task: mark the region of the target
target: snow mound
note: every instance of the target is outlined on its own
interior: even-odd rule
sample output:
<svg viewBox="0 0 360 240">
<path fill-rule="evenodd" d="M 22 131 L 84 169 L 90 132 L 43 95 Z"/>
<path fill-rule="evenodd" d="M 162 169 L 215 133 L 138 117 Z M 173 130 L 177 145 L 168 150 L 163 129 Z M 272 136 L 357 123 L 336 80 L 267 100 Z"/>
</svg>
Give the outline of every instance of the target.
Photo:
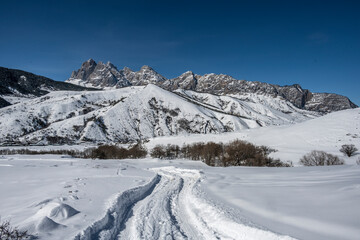
<svg viewBox="0 0 360 240">
<path fill-rule="evenodd" d="M 63 228 L 67 226 L 65 226 L 60 224 L 45 216 L 46 217 L 41 218 L 37 224 L 36 225 L 35 230 L 38 232 L 49 232 L 55 230 L 59 228 Z"/>
<path fill-rule="evenodd" d="M 50 217 L 56 219 L 66 219 L 71 217 L 79 213 L 79 211 L 68 205 L 63 203 L 60 204 L 52 209 L 49 214 Z"/>
</svg>

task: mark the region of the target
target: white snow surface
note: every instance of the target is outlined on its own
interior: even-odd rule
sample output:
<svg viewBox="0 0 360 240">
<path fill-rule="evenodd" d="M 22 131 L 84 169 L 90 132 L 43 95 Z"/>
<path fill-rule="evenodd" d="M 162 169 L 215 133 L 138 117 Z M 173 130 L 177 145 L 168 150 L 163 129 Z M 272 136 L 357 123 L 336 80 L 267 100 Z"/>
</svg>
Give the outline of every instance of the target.
<svg viewBox="0 0 360 240">
<path fill-rule="evenodd" d="M 259 145 L 266 145 L 279 150 L 271 156 L 291 161 L 296 165 L 301 156 L 313 150 L 323 150 L 343 158 L 346 164 L 341 166 L 279 168 L 241 167 L 210 167 L 200 162 L 181 159 L 165 160 L 147 158 L 136 160 L 95 160 L 77 159 L 67 156 L 45 155 L 14 155 L 0 156 L 0 220 L 10 220 L 13 225 L 25 229 L 40 239 L 72 239 L 76 240 L 97 239 L 273 239 L 356 240 L 360 235 L 360 165 L 355 164 L 359 154 L 350 158 L 342 156 L 339 151 L 342 144 L 353 144 L 360 150 L 360 108 L 337 112 L 296 124 L 243 130 L 231 133 L 169 136 L 150 139 L 146 146 L 149 150 L 157 144 L 181 144 L 202 141 L 226 142 L 235 139 L 243 139 Z M 117 112 L 117 105 L 108 104 L 118 92 L 114 90 L 102 95 L 95 91 L 91 105 L 104 115 L 104 122 Z M 138 106 L 137 113 L 148 110 L 135 98 L 137 89 L 144 99 L 150 99 L 154 90 L 158 104 L 167 97 L 174 96 L 157 88 L 148 93 L 141 87 L 125 90 L 119 98 L 125 97 Z M 48 119 L 62 119 L 61 109 L 79 102 L 71 100 L 67 104 L 47 109 L 40 101 L 26 108 L 42 109 L 50 113 Z M 168 108 L 184 107 L 183 114 L 197 110 L 206 117 L 210 110 L 181 100 L 167 103 Z M 33 149 L 86 148 L 87 144 L 75 146 L 63 146 L 29 147 Z M 83 99 L 78 93 L 63 92 L 67 99 Z M 23 103 L 12 106 L 22 109 Z M 51 98 L 42 101 L 58 101 Z M 3 113 L 13 108 L 6 107 Z"/>
<path fill-rule="evenodd" d="M 175 160 L 144 159 L 138 160 L 83 160 L 51 155 L 36 156 L 14 155 L 0 157 L 0 191 L 5 194 L 0 195 L 1 220 L 9 219 L 16 226 L 25 229 L 40 239 L 283 239 L 358 239 L 360 228 L 358 200 L 360 196 L 360 166 L 354 165 L 323 167 L 268 168 L 233 167 L 223 168 L 209 167 L 200 162 L 179 159 Z"/>
</svg>

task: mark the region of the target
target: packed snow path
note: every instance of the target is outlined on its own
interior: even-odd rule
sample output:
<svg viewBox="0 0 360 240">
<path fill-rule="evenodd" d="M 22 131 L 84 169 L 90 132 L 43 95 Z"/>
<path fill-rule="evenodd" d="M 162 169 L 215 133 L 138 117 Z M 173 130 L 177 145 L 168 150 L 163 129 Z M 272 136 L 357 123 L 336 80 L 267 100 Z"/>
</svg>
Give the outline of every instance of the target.
<svg viewBox="0 0 360 240">
<path fill-rule="evenodd" d="M 118 196 L 116 203 L 108 211 L 105 217 L 91 226 L 74 239 L 191 239 L 269 239 L 294 239 L 287 236 L 283 236 L 264 230 L 255 227 L 227 209 L 219 206 L 201 197 L 198 186 L 201 179 L 201 172 L 197 170 L 183 169 L 172 167 L 165 167 L 151 169 L 157 173 L 155 178 L 149 183 L 141 187 L 129 190 Z"/>
</svg>

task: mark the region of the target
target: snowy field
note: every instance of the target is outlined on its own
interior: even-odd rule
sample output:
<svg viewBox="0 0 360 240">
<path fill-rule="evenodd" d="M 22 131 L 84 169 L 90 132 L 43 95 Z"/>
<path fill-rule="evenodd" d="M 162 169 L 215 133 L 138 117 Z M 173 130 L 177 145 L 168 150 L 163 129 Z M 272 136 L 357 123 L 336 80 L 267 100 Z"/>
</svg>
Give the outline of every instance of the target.
<svg viewBox="0 0 360 240">
<path fill-rule="evenodd" d="M 15 225 L 25 228 L 42 239 L 129 239 L 166 239 L 170 237 L 176 239 L 320 239 L 357 239 L 360 234 L 360 208 L 358 202 L 360 198 L 360 165 L 351 165 L 324 167 L 265 168 L 236 167 L 222 168 L 209 167 L 200 162 L 184 160 L 161 160 L 153 159 L 131 160 L 82 160 L 50 155 L 36 156 L 23 156 L 15 155 L 0 158 L 0 206 L 2 219 L 9 219 Z"/>
<path fill-rule="evenodd" d="M 0 212 L 1 220 L 10 220 L 12 224 L 28 230 L 32 234 L 40 239 L 316 239 L 360 239 L 360 165 L 354 164 L 360 155 L 348 158 L 341 155 L 339 149 L 342 144 L 354 144 L 360 150 L 360 109 L 353 109 L 334 113 L 318 118 L 294 125 L 262 128 L 227 134 L 215 135 L 198 135 L 156 138 L 149 141 L 146 146 L 149 150 L 157 144 L 179 144 L 203 141 L 218 141 L 226 142 L 236 138 L 250 141 L 256 144 L 270 146 L 278 150 L 271 156 L 292 161 L 296 165 L 300 157 L 312 150 L 323 150 L 337 155 L 343 158 L 346 164 L 341 166 L 277 168 L 241 167 L 229 167 L 225 168 L 209 167 L 200 162 L 180 159 L 172 160 L 163 160 L 147 158 L 139 160 L 85 160 L 56 155 L 16 155 L 0 156 Z M 83 149 L 87 146 L 56 146 L 55 149 L 64 148 Z M 44 147 L 31 147 L 31 149 L 41 149 Z"/>
</svg>

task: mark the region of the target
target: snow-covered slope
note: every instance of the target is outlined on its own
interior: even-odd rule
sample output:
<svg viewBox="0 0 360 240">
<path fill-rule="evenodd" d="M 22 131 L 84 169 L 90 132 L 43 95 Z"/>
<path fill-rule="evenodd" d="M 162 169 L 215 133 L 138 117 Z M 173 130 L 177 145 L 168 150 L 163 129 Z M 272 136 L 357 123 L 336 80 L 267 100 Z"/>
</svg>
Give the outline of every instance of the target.
<svg viewBox="0 0 360 240">
<path fill-rule="evenodd" d="M 36 75 L 32 73 L 20 70 L 15 69 L 11 69 L 0 67 L 0 95 L 2 98 L 11 97 L 32 97 L 45 95 L 51 91 L 77 91 L 92 90 L 80 86 L 53 80 L 42 76 Z"/>
<path fill-rule="evenodd" d="M 346 164 L 354 164 L 360 155 L 356 155 L 350 158 L 344 156 L 339 150 L 343 144 L 353 144 L 360 150 L 360 108 L 340 111 L 332 113 L 313 119 L 299 123 L 290 125 L 272 126 L 255 129 L 250 129 L 234 133 L 226 133 L 219 135 L 215 134 L 199 135 L 194 135 L 183 137 L 178 137 L 174 136 L 151 139 L 146 145 L 149 149 L 153 148 L 156 144 L 160 144 L 168 142 L 181 146 L 185 143 L 190 144 L 194 142 L 206 142 L 210 141 L 219 142 L 227 142 L 236 139 L 246 140 L 255 144 L 269 146 L 279 151 L 271 154 L 272 157 L 279 158 L 283 161 L 292 161 L 296 166 L 302 156 L 313 150 L 321 150 L 338 156 L 344 159 Z"/>
<path fill-rule="evenodd" d="M 0 143 L 60 144 L 84 142 L 127 142 L 161 136 L 167 136 L 188 133 L 217 133 L 237 131 L 244 129 L 255 128 L 266 125 L 288 124 L 314 118 L 316 114 L 298 109 L 282 99 L 260 99 L 250 96 L 253 100 L 241 100 L 237 97 L 221 97 L 209 94 L 201 94 L 189 91 L 177 92 L 170 92 L 154 85 L 150 84 L 145 86 L 123 88 L 114 90 L 83 92 L 53 92 L 47 95 L 0 109 Z"/>
<path fill-rule="evenodd" d="M 299 122 L 319 116 L 321 115 L 319 113 L 302 110 L 297 108 L 289 102 L 279 97 L 273 97 L 264 95 L 252 94 L 221 95 L 215 95 L 187 90 L 178 89 L 174 92 L 194 102 L 218 111 L 222 111 L 240 117 L 256 120 L 261 126 L 276 125 L 283 125 L 283 124 Z"/>
</svg>

